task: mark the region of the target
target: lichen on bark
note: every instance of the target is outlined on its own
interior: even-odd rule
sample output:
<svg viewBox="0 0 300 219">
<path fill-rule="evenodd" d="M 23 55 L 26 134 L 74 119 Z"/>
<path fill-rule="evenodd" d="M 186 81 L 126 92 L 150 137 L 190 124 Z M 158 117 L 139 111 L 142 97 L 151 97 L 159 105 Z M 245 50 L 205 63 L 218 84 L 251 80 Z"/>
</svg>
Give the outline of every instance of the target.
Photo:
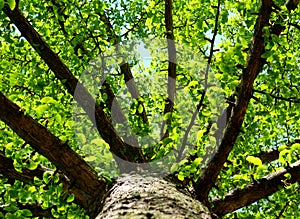
<svg viewBox="0 0 300 219">
<path fill-rule="evenodd" d="M 127 174 L 129 175 L 124 175 L 118 178 L 110 190 L 103 204 L 103 208 L 99 215 L 95 219 L 107 219 L 120 218 L 127 219 L 136 218 L 143 219 L 154 218 L 165 219 L 174 218 L 179 219 L 192 218 L 203 218 L 208 219 L 212 217 L 207 207 L 200 202 L 194 199 L 191 194 L 187 191 L 177 189 L 176 184 L 166 180 L 161 177 L 137 174 Z"/>
</svg>

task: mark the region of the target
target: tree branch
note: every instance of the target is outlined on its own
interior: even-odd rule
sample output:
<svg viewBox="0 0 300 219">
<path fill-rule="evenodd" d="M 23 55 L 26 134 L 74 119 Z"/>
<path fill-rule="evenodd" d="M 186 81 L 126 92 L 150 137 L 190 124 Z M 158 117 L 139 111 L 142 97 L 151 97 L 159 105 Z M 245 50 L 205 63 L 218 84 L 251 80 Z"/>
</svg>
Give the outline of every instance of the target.
<svg viewBox="0 0 300 219">
<path fill-rule="evenodd" d="M 252 155 L 259 158 L 261 158 L 259 159 L 263 162 L 261 163 L 266 163 L 271 162 L 279 158 L 279 152 L 278 148 L 273 148 L 275 149 L 266 150 L 268 151 L 263 151 L 257 154 Z M 300 139 L 295 139 L 295 140 L 286 144 L 288 146 L 290 146 L 296 143 L 300 143 Z"/>
<path fill-rule="evenodd" d="M 218 215 L 221 216 L 248 205 L 256 201 L 266 197 L 278 191 L 279 189 L 287 184 L 298 182 L 300 179 L 300 160 L 299 160 L 287 168 L 268 175 L 257 181 L 248 184 L 245 188 L 241 189 L 235 189 L 231 191 L 226 195 L 224 199 L 215 198 L 212 202 L 214 207 L 212 209 L 213 212 Z M 289 179 L 286 175 L 288 173 L 292 175 Z"/>
<path fill-rule="evenodd" d="M 90 214 L 95 213 L 95 208 L 100 206 L 93 206 L 95 198 L 102 197 L 106 190 L 107 184 L 104 180 L 100 180 L 97 178 L 97 174 L 86 162 L 65 143 L 55 136 L 46 128 L 40 124 L 28 115 L 25 115 L 20 108 L 6 97 L 0 92 L 0 119 L 4 122 L 26 142 L 39 153 L 47 158 L 60 170 L 67 176 L 72 185 L 80 190 L 85 199 L 85 203 L 84 204 Z"/>
<path fill-rule="evenodd" d="M 118 159 L 116 160 L 121 171 L 131 171 L 130 167 L 124 165 L 123 160 L 133 162 L 146 162 L 139 147 L 134 147 L 123 142 L 116 132 L 113 126 L 100 105 L 96 104 L 94 99 L 90 94 L 78 80 L 70 71 L 66 65 L 62 62 L 58 55 L 53 52 L 49 46 L 30 24 L 17 8 L 12 11 L 7 5 L 2 9 L 10 19 L 17 27 L 22 34 L 46 63 L 53 72 L 57 78 L 63 82 L 68 91 L 85 111 L 91 120 L 96 126 L 101 136 L 110 146 L 110 150 Z M 136 168 L 133 164 L 131 168 Z"/>
<path fill-rule="evenodd" d="M 124 80 L 129 92 L 131 95 L 131 97 L 137 100 L 140 96 L 140 94 L 137 86 L 132 73 L 129 65 L 127 61 L 125 61 L 118 66 L 120 66 L 121 74 L 124 75 Z M 110 21 L 108 17 L 104 14 L 99 14 L 101 20 L 105 23 L 109 38 L 108 41 L 113 40 L 113 45 L 115 46 L 119 44 L 120 43 L 119 36 L 115 33 Z M 146 110 L 143 103 L 140 100 L 139 102 L 143 107 L 143 112 L 138 114 L 142 119 L 142 120 L 145 124 L 149 122 L 148 121 Z M 110 99 L 114 99 L 114 95 L 110 97 Z M 108 88 L 109 89 L 111 90 L 110 86 L 110 84 Z M 112 91 L 107 92 L 112 94 Z M 122 111 L 120 111 L 119 114 L 122 114 Z M 123 117 L 125 117 L 124 114 Z"/>
<path fill-rule="evenodd" d="M 271 149 L 266 151 L 262 151 L 259 153 L 251 155 L 252 156 L 259 158 L 262 162 L 263 163 L 269 163 L 273 161 L 278 159 L 280 153 L 278 148 L 273 148 Z M 289 147 L 296 143 L 300 143 L 300 139 L 295 139 L 294 141 L 290 142 L 289 142 L 285 145 Z M 233 176 L 239 173 L 240 170 L 238 169 L 236 169 L 232 171 L 231 176 Z M 232 162 L 228 160 L 227 163 L 230 165 L 232 165 Z M 225 170 L 226 172 L 226 167 Z"/>
<path fill-rule="evenodd" d="M 139 101 L 140 94 L 137 86 L 130 68 L 129 64 L 126 62 L 127 63 L 122 63 L 120 66 L 121 72 L 124 76 L 124 79 L 129 92 L 130 92 L 132 98 L 138 101 L 138 105 L 142 105 L 143 109 L 144 110 L 140 113 L 137 113 L 137 115 L 141 117 L 143 122 L 143 123 L 147 124 L 148 123 L 148 119 L 145 107 L 142 101 L 140 99 Z"/>
<path fill-rule="evenodd" d="M 168 57 L 168 74 L 167 93 L 167 97 L 164 110 L 164 115 L 168 113 L 171 113 L 171 115 L 167 121 L 163 121 L 161 132 L 161 140 L 168 137 L 169 133 L 168 128 L 164 134 L 163 133 L 165 125 L 169 125 L 171 122 L 172 118 L 172 114 L 174 106 L 174 102 L 176 89 L 176 67 L 177 63 L 176 52 L 176 48 L 174 40 L 174 33 L 172 9 L 172 0 L 165 0 L 165 25 L 167 41 Z"/>
<path fill-rule="evenodd" d="M 178 162 L 182 159 L 183 153 L 187 143 L 188 137 L 189 134 L 194 124 L 200 110 L 203 104 L 203 103 L 206 93 L 208 86 L 208 76 L 214 52 L 215 41 L 218 31 L 218 27 L 220 11 L 221 4 L 220 0 L 218 0 L 217 11 L 215 17 L 215 21 L 213 35 L 211 40 L 209 40 L 210 44 L 210 51 L 208 59 L 208 62 L 206 66 L 205 74 L 205 78 L 204 91 L 201 96 L 199 103 L 198 103 L 196 108 L 192 115 L 190 122 L 185 132 L 180 150 L 179 150 L 177 158 L 177 162 Z M 209 133 L 209 129 L 208 128 L 208 132 L 207 135 Z"/>
<path fill-rule="evenodd" d="M 280 96 L 277 96 L 271 93 L 267 93 L 267 92 L 255 89 L 253 89 L 253 91 L 261 94 L 268 95 L 273 98 L 279 100 L 288 101 L 286 102 L 295 103 L 300 103 L 300 99 L 299 99 L 296 97 L 290 97 L 288 98 Z"/>
<path fill-rule="evenodd" d="M 247 63 L 243 71 L 240 87 L 236 103 L 231 117 L 225 129 L 221 143 L 217 151 L 202 172 L 200 177 L 195 184 L 195 188 L 197 192 L 197 198 L 201 201 L 207 202 L 208 194 L 215 182 L 227 158 L 235 143 L 236 139 L 239 134 L 244 118 L 249 101 L 251 97 L 254 80 L 262 69 L 265 62 L 261 57 L 264 51 L 264 38 L 263 27 L 268 26 L 272 8 L 272 0 L 262 0 L 258 17 L 256 22 L 254 35 L 252 39 L 252 43 L 248 58 Z"/>
</svg>

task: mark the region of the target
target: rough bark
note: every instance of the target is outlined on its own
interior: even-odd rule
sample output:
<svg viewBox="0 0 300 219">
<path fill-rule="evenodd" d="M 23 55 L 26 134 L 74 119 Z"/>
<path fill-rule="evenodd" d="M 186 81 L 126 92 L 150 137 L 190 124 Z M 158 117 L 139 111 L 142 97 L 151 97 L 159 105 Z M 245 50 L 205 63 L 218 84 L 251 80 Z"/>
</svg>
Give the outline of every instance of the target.
<svg viewBox="0 0 300 219">
<path fill-rule="evenodd" d="M 152 176 L 134 174 L 130 175 L 124 175 L 118 179 L 116 181 L 110 190 L 104 204 L 102 211 L 95 219 L 134 218 L 146 219 L 153 218 L 167 219 L 172 218 L 180 219 L 183 218 L 208 218 L 206 219 L 213 218 L 208 209 L 200 202 L 194 199 L 188 191 L 184 190 L 180 190 L 171 182 L 161 178 Z"/>
</svg>

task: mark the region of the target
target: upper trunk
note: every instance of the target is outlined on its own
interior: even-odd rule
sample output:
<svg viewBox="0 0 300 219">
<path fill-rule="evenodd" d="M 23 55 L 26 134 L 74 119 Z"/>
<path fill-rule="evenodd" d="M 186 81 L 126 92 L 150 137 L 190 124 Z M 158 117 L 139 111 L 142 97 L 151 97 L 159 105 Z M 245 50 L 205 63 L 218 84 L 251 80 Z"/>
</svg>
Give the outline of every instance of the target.
<svg viewBox="0 0 300 219">
<path fill-rule="evenodd" d="M 189 192 L 184 190 L 179 190 L 175 184 L 158 177 L 134 174 L 132 175 L 124 175 L 118 179 L 110 190 L 104 202 L 102 212 L 95 218 L 97 219 L 110 218 L 108 219 L 117 218 L 137 218 L 141 219 L 146 218 L 198 218 L 196 219 L 203 218 L 208 219 L 212 217 L 207 207 L 193 198 Z"/>
</svg>

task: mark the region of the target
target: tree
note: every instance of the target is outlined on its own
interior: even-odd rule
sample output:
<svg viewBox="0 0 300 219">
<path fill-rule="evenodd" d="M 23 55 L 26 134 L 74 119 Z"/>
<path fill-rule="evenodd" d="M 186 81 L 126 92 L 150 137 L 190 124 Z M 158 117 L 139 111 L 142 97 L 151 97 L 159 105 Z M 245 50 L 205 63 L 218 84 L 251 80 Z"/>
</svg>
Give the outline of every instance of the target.
<svg viewBox="0 0 300 219">
<path fill-rule="evenodd" d="M 298 217 L 299 181 L 300 179 L 299 100 L 299 9 L 297 0 L 225 1 L 170 1 L 140 0 L 118 1 L 80 1 L 72 0 L 30 1 L 0 0 L 1 15 L 0 104 L 0 168 L 0 216 L 7 218 L 47 217 L 64 218 L 219 218 Z M 130 51 L 135 47 L 129 46 L 132 39 L 139 40 L 145 48 L 157 55 L 145 62 Z M 103 77 L 96 75 L 100 72 L 109 72 Z"/>
</svg>

